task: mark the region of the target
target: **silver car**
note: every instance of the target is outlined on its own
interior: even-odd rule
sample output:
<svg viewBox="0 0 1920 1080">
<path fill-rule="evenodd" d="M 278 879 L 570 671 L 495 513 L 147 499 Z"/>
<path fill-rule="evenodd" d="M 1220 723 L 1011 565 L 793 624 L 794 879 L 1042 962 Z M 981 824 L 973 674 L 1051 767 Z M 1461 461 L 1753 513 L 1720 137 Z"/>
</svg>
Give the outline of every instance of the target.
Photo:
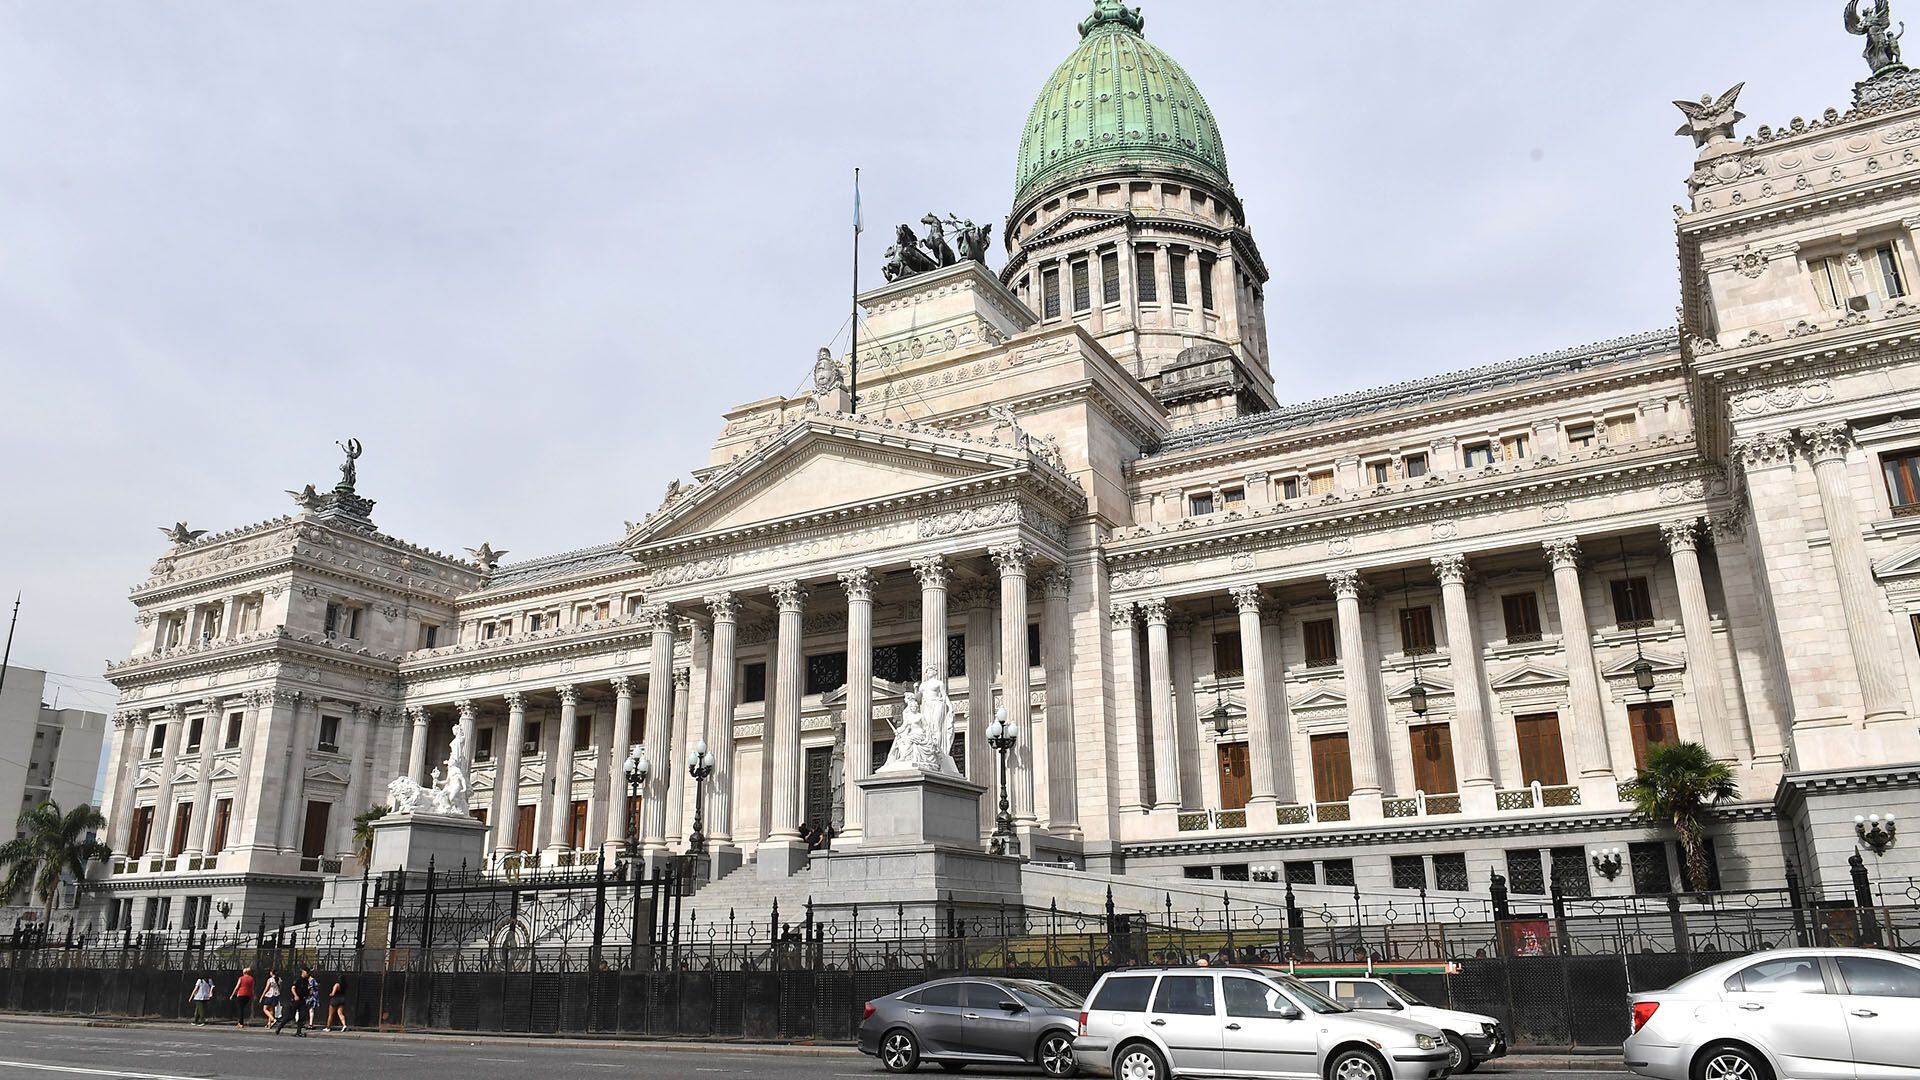
<svg viewBox="0 0 1920 1080">
<path fill-rule="evenodd" d="M 1075 1069 L 1072 1047 L 1083 999 L 1076 993 L 1057 984 L 1036 980 L 978 977 L 935 980 L 865 1003 L 858 1039 L 859 1050 L 878 1059 L 888 1072 L 910 1072 L 923 1062 L 937 1063 L 950 1072 L 969 1064 L 1032 1064 L 1051 1077 L 1073 1076 Z"/>
<path fill-rule="evenodd" d="M 1901 954 L 1869 949 L 1789 949 L 1752 955 L 1704 969 L 1659 992 L 1635 995 L 1632 1004 L 1632 1032 L 1623 1045 L 1625 1064 L 1634 1073 L 1663 1080 L 1910 1080 L 1920 1077 L 1920 962 Z"/>
<path fill-rule="evenodd" d="M 1508 1049 L 1505 1029 L 1491 1016 L 1433 1006 L 1402 986 L 1385 979 L 1370 977 L 1349 977 L 1334 979 L 1309 978 L 1301 980 L 1324 995 L 1352 1008 L 1393 1012 L 1440 1029 L 1453 1047 L 1449 1071 L 1455 1075 L 1472 1072 L 1486 1061 L 1506 1055 Z"/>
<path fill-rule="evenodd" d="M 1088 999 L 1072 1049 L 1083 1072 L 1132 1080 L 1170 1080 L 1174 1077 L 1279 1077 L 1311 1080 L 1444 1080 L 1452 1051 L 1439 1029 L 1395 1016 L 1350 1010 L 1283 974 L 1253 968 L 1224 966 L 1121 970 L 1103 975 Z"/>
</svg>

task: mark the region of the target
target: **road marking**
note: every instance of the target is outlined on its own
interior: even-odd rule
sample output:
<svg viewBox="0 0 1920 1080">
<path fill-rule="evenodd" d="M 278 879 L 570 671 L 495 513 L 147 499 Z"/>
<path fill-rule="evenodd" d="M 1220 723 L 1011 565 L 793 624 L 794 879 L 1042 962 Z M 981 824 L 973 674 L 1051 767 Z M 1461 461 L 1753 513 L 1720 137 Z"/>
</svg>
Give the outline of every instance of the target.
<svg viewBox="0 0 1920 1080">
<path fill-rule="evenodd" d="M 582 1067 L 623 1068 L 628 1067 L 623 1063 L 615 1063 L 581 1062 L 574 1062 L 570 1064 Z M 712 1070 L 703 1069 L 699 1071 L 722 1071 L 716 1069 Z"/>
<path fill-rule="evenodd" d="M 7 1067 L 92 1076 L 122 1078 L 122 1080 L 207 1080 L 203 1077 L 190 1077 L 165 1074 L 102 1069 L 8 1060 L 0 1060 L 0 1067 Z"/>
<path fill-rule="evenodd" d="M 524 1059 L 513 1059 L 490 1057 L 477 1057 L 472 1060 L 502 1063 L 513 1063 L 517 1064 L 524 1063 Z"/>
</svg>

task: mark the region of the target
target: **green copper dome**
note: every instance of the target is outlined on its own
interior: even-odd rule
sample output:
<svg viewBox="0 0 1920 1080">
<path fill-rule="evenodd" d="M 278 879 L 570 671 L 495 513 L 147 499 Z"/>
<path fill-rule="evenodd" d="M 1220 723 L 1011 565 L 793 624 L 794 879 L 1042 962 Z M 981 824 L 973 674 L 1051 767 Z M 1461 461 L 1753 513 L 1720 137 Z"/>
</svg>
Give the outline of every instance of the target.
<svg viewBox="0 0 1920 1080">
<path fill-rule="evenodd" d="M 1210 109 L 1186 73 L 1176 62 L 1142 36 L 1144 17 L 1115 0 L 1096 0 L 1094 13 L 1080 24 L 1081 44 L 1053 73 L 1039 94 L 1022 134 L 1016 174 L 1016 205 L 1042 186 L 1070 175 L 1125 165 L 1168 166 L 1224 188 L 1230 187 L 1221 135 Z"/>
</svg>

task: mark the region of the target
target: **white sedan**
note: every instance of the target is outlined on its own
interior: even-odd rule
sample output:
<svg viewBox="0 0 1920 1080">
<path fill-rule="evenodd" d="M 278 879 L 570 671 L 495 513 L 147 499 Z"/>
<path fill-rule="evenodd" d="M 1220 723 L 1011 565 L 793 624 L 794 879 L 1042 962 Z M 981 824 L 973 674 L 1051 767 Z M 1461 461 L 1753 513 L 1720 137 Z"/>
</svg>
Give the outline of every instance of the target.
<svg viewBox="0 0 1920 1080">
<path fill-rule="evenodd" d="M 1635 995 L 1632 1005 L 1632 1033 L 1622 1046 L 1628 1069 L 1657 1080 L 1920 1080 L 1920 959 L 1879 949 L 1788 949 L 1756 954 L 1712 966 L 1658 992 Z"/>
</svg>

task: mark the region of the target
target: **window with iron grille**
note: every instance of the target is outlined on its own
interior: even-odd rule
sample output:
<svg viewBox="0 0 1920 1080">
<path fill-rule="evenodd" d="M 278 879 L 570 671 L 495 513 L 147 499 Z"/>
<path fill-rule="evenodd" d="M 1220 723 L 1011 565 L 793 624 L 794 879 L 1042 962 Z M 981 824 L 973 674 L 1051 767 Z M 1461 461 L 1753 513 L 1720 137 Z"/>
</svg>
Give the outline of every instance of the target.
<svg viewBox="0 0 1920 1080">
<path fill-rule="evenodd" d="M 1299 885 L 1304 884 L 1309 885 L 1317 883 L 1316 870 L 1316 864 L 1310 861 L 1288 862 L 1283 865 L 1286 883 Z"/>
<path fill-rule="evenodd" d="M 1141 251 L 1136 254 L 1136 267 L 1135 272 L 1137 299 L 1141 302 L 1150 303 L 1157 302 L 1157 282 L 1155 256 L 1152 251 Z"/>
<path fill-rule="evenodd" d="M 1470 892 L 1470 882 L 1464 853 L 1440 853 L 1433 856 L 1434 886 L 1437 891 L 1452 892 Z"/>
<path fill-rule="evenodd" d="M 904 682 L 918 677 L 921 669 L 921 644 L 916 640 L 875 647 L 873 662 L 873 675 L 891 682 Z M 764 693 L 760 699 L 741 698 L 743 701 L 764 700 Z M 764 665 L 761 678 L 764 685 Z"/>
<path fill-rule="evenodd" d="M 829 653 L 811 655 L 806 658 L 806 680 L 805 694 L 825 694 L 846 684 L 848 669 L 847 653 L 843 650 Z"/>
<path fill-rule="evenodd" d="M 1544 895 L 1547 890 L 1542 868 L 1542 853 L 1537 849 L 1510 849 L 1505 852 L 1509 892 L 1516 895 Z"/>
<path fill-rule="evenodd" d="M 962 776 L 966 776 L 968 772 L 967 763 L 967 737 L 965 731 L 957 731 L 953 733 L 950 749 L 950 754 L 956 769 Z"/>
<path fill-rule="evenodd" d="M 966 643 L 964 633 L 948 636 L 947 660 L 946 675 L 950 678 L 964 677 L 967 673 L 966 652 Z"/>
<path fill-rule="evenodd" d="M 1217 678 L 1240 677 L 1244 671 L 1241 633 L 1236 630 L 1217 632 L 1213 636 L 1214 673 Z"/>
<path fill-rule="evenodd" d="M 1556 847 L 1551 850 L 1552 880 L 1565 897 L 1586 897 L 1591 895 L 1588 857 L 1584 847 Z"/>
<path fill-rule="evenodd" d="M 1634 893 L 1648 895 L 1660 895 L 1672 892 L 1672 880 L 1668 865 L 1666 844 L 1662 842 L 1635 842 L 1628 845 L 1628 853 Z"/>
<path fill-rule="evenodd" d="M 1196 880 L 1212 880 L 1214 876 L 1214 869 L 1211 865 L 1189 866 L 1183 867 L 1183 875 L 1185 879 Z"/>
<path fill-rule="evenodd" d="M 1101 257 L 1102 291 L 1102 304 L 1111 304 L 1118 303 L 1121 297 L 1118 270 L 1118 255 L 1113 252 L 1105 252 Z"/>
<path fill-rule="evenodd" d="M 1248 864 L 1222 864 L 1219 868 L 1221 880 L 1245 882 L 1250 880 Z"/>
<path fill-rule="evenodd" d="M 1054 269 L 1048 269 L 1042 273 L 1043 318 L 1051 319 L 1060 316 L 1060 287 L 1058 271 Z"/>
<path fill-rule="evenodd" d="M 1502 596 L 1502 603 L 1507 642 L 1512 643 L 1540 641 L 1541 630 L 1538 604 L 1536 594 L 1529 591 Z"/>
<path fill-rule="evenodd" d="M 1186 277 L 1187 257 L 1181 253 L 1169 253 L 1169 279 L 1171 299 L 1174 304 L 1185 305 L 1189 303 Z"/>
<path fill-rule="evenodd" d="M 1072 264 L 1071 271 L 1072 299 L 1073 309 L 1076 313 L 1088 311 L 1091 305 L 1089 267 L 1085 260 Z"/>
<path fill-rule="evenodd" d="M 1355 882 L 1353 861 L 1349 858 L 1339 860 L 1328 860 L 1323 863 L 1323 877 L 1326 884 L 1332 886 L 1353 886 Z"/>
<path fill-rule="evenodd" d="M 1338 661 L 1334 620 L 1330 619 L 1304 620 L 1301 630 L 1307 667 L 1323 667 L 1335 665 Z"/>
<path fill-rule="evenodd" d="M 1391 861 L 1391 875 L 1394 888 L 1412 890 L 1425 888 L 1426 882 L 1425 859 L 1421 856 L 1392 856 Z"/>
<path fill-rule="evenodd" d="M 1402 652 L 1407 655 L 1429 655 L 1435 651 L 1435 636 L 1431 608 L 1424 605 L 1401 609 L 1400 615 Z"/>
<path fill-rule="evenodd" d="M 1647 578 L 1640 576 L 1611 581 L 1612 598 L 1617 624 L 1622 628 L 1651 625 L 1653 619 Z"/>
<path fill-rule="evenodd" d="M 1198 258 L 1198 264 L 1202 305 L 1206 310 L 1215 308 L 1214 284 L 1213 280 L 1217 261 L 1210 255 L 1202 254 Z"/>
</svg>

